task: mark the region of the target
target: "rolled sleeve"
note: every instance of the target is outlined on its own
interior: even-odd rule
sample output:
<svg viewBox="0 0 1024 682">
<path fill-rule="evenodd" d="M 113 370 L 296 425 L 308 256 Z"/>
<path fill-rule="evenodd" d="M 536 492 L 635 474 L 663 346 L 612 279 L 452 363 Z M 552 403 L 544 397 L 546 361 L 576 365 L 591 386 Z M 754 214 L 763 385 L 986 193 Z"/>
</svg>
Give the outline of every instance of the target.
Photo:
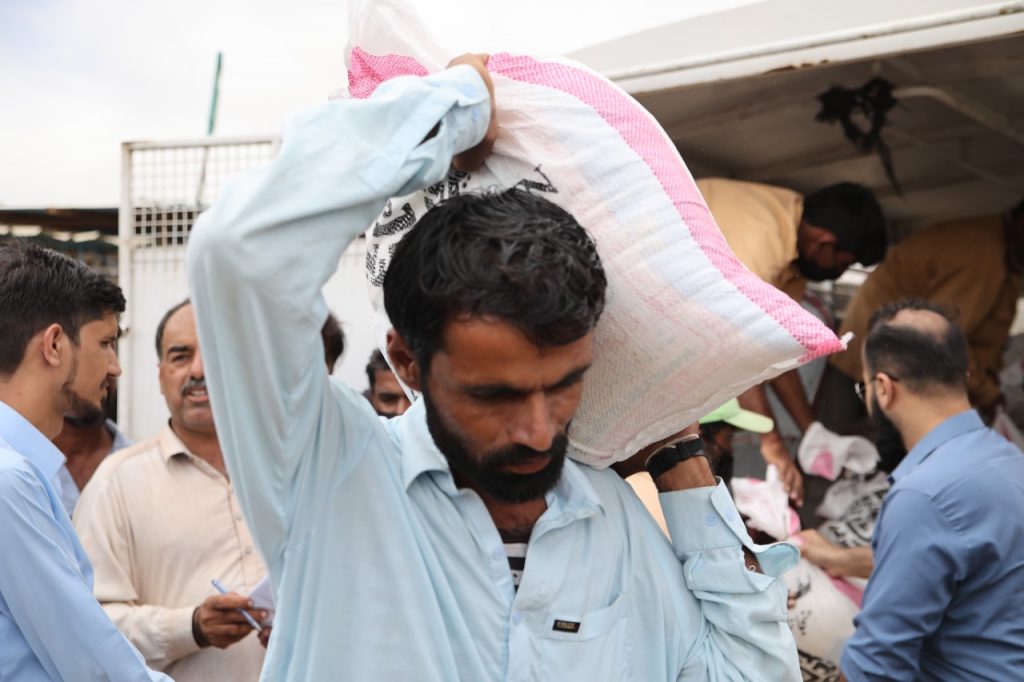
<svg viewBox="0 0 1024 682">
<path fill-rule="evenodd" d="M 489 102 L 490 95 L 482 78 L 476 70 L 467 65 L 460 65 L 427 77 L 426 81 L 437 84 L 440 88 L 455 94 L 456 106 L 449 109 L 444 125 L 450 125 L 453 138 L 451 147 L 456 153 L 470 149 L 480 142 L 488 129 L 492 113 L 489 106 L 483 107 L 479 105 Z"/>
<path fill-rule="evenodd" d="M 759 545 L 752 542 L 725 484 L 720 482 L 718 486 L 663 493 L 659 496 L 677 555 L 687 568 L 686 575 L 690 589 L 737 592 L 761 591 L 765 589 L 779 576 L 795 567 L 799 559 L 799 550 L 793 545 L 786 543 Z M 746 570 L 743 558 L 743 547 L 756 556 L 761 566 L 761 573 Z"/>
<path fill-rule="evenodd" d="M 800 680 L 800 672 L 795 642 L 787 623 L 785 584 L 778 576 L 795 566 L 799 559 L 799 552 L 793 545 L 782 543 L 764 546 L 753 543 L 724 484 L 716 486 L 660 494 L 660 499 L 675 551 L 682 564 L 686 584 L 701 604 L 702 617 L 708 625 L 706 635 L 685 653 L 686 667 L 681 677 L 702 668 L 709 680 L 755 679 Z M 747 570 L 743 548 L 754 554 L 760 563 L 762 572 Z"/>
</svg>

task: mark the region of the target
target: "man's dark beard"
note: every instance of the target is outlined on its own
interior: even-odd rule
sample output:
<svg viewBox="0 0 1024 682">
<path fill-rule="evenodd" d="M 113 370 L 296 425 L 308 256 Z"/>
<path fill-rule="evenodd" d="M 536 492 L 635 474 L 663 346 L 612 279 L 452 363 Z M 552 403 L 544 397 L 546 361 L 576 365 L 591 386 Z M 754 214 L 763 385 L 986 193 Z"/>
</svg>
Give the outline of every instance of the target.
<svg viewBox="0 0 1024 682">
<path fill-rule="evenodd" d="M 445 426 L 428 393 L 424 390 L 423 397 L 425 405 L 428 429 L 437 447 L 447 459 L 452 472 L 477 485 L 481 490 L 499 501 L 516 504 L 541 498 L 557 484 L 563 469 L 568 440 L 566 433 L 558 434 L 549 450 L 542 453 L 519 444 L 488 453 L 478 460 L 471 454 L 460 436 Z M 519 474 L 502 470 L 504 466 L 535 455 L 545 455 L 550 457 L 549 463 L 540 471 L 530 474 Z"/>
<path fill-rule="evenodd" d="M 846 268 L 825 268 L 810 260 L 800 256 L 796 262 L 797 267 L 801 274 L 807 279 L 811 281 L 818 282 L 836 280 L 845 272 Z"/>
<path fill-rule="evenodd" d="M 105 423 L 105 414 L 102 409 L 98 409 L 84 401 L 80 401 L 76 408 L 77 412 L 69 412 L 64 417 L 64 421 L 75 427 L 82 429 L 93 428 Z"/>
<path fill-rule="evenodd" d="M 890 473 L 901 463 L 908 453 L 901 434 L 896 426 L 882 411 L 876 397 L 872 396 L 871 418 L 877 428 L 876 444 L 879 454 L 879 468 Z"/>
<path fill-rule="evenodd" d="M 105 415 L 101 406 L 90 402 L 78 394 L 72 387 L 77 375 L 78 364 L 77 357 L 73 356 L 71 362 L 71 367 L 68 378 L 62 386 L 61 391 L 67 403 L 67 408 L 64 419 L 74 426 L 81 428 L 87 428 L 96 425 L 105 420 Z"/>
</svg>

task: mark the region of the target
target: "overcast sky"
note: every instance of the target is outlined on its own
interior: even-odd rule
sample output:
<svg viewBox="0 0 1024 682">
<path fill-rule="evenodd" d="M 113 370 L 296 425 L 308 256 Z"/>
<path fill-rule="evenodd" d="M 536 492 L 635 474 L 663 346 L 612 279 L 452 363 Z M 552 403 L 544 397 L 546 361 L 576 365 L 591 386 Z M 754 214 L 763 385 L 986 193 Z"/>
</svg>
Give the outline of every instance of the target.
<svg viewBox="0 0 1024 682">
<path fill-rule="evenodd" d="M 216 52 L 224 52 L 217 134 L 276 134 L 290 112 L 318 103 L 345 82 L 343 50 L 347 37 L 348 1 L 301 0 L 0 0 L 0 206 L 114 206 L 119 199 L 120 143 L 127 140 L 197 137 L 205 133 Z M 488 0 L 458 3 L 447 0 L 413 0 L 426 29 L 457 52 L 511 50 L 540 55 L 555 55 L 659 24 L 750 2 L 743 0 L 519 0 L 513 3 Z"/>
</svg>

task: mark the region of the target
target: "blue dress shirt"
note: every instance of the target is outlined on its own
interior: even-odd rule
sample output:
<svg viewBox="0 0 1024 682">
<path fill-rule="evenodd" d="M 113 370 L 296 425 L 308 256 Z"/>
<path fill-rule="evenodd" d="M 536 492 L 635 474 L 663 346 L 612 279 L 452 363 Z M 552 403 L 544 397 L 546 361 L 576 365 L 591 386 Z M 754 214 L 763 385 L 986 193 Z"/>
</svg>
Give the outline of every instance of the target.
<svg viewBox="0 0 1024 682">
<path fill-rule="evenodd" d="M 66 459 L 48 439 L 16 411 L 0 401 L 0 679 L 4 682 L 82 681 L 117 680 L 131 681 L 170 680 L 165 675 L 148 670 L 141 655 L 118 631 L 93 596 L 93 570 L 64 509 L 59 492 L 58 471 Z"/>
<path fill-rule="evenodd" d="M 1002 682 L 1024 679 L 1024 453 L 985 426 L 974 410 L 952 416 L 926 435 L 910 452 L 892 474 L 893 485 L 883 503 L 872 542 L 875 565 L 864 595 L 863 607 L 841 661 L 842 671 L 851 682 L 870 680 L 925 680 L 929 681 L 988 680 Z"/>
<path fill-rule="evenodd" d="M 463 65 L 433 76 L 389 80 L 367 101 L 334 101 L 302 115 L 287 129 L 279 156 L 272 164 L 237 177 L 196 224 L 188 250 L 189 276 L 208 384 L 227 465 L 256 541 L 266 559 L 278 607 L 263 676 L 265 680 L 392 680 L 493 682 L 500 680 L 799 680 L 795 643 L 787 626 L 785 586 L 776 576 L 796 563 L 792 545 L 754 546 L 723 485 L 661 495 L 675 544 L 668 542 L 632 491 L 614 472 L 568 463 L 530 537 L 521 584 L 517 592 L 498 531 L 477 493 L 456 487 L 446 460 L 429 435 L 422 403 L 392 421 L 379 418 L 364 397 L 326 375 L 319 330 L 328 312 L 320 293 L 347 245 L 373 222 L 387 200 L 443 179 L 453 155 L 481 140 L 490 119 L 488 92 L 476 71 Z M 743 546 L 758 554 L 764 575 L 745 570 Z"/>
</svg>

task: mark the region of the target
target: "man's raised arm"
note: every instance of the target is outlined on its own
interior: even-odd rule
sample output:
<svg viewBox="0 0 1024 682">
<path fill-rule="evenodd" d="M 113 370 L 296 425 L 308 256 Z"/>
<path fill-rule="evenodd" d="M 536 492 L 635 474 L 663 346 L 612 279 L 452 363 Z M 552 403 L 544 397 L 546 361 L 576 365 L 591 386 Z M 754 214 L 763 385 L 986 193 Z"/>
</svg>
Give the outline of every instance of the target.
<svg viewBox="0 0 1024 682">
<path fill-rule="evenodd" d="M 287 536 L 296 482 L 342 476 L 361 458 L 370 429 L 362 425 L 369 416 L 357 394 L 330 391 L 319 332 L 328 311 L 319 291 L 335 270 L 344 248 L 373 222 L 389 197 L 404 194 L 442 179 L 454 155 L 475 146 L 489 129 L 491 98 L 481 62 L 477 67 L 462 65 L 425 78 L 403 77 L 382 84 L 370 99 L 331 102 L 298 116 L 286 129 L 279 155 L 270 165 L 244 174 L 229 182 L 215 204 L 200 217 L 191 236 L 187 259 L 189 279 L 218 433 L 230 473 L 260 548 L 272 569 L 280 558 Z"/>
</svg>

